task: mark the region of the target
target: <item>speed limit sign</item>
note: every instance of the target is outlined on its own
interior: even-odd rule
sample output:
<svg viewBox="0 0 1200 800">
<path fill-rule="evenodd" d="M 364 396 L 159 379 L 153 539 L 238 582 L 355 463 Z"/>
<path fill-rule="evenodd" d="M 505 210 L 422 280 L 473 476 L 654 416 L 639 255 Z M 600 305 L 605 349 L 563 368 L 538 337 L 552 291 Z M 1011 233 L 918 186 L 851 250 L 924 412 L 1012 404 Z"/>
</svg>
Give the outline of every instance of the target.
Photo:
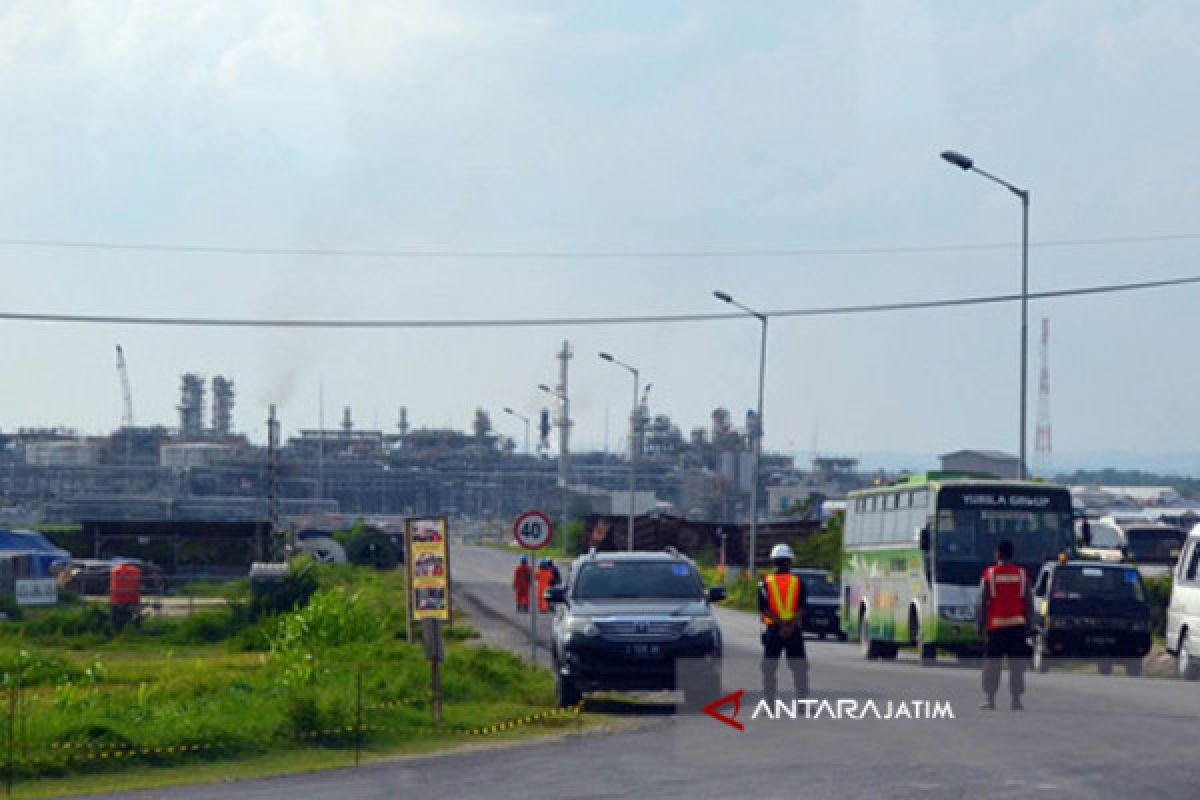
<svg viewBox="0 0 1200 800">
<path fill-rule="evenodd" d="M 545 547 L 550 543 L 553 533 L 553 525 L 546 515 L 537 511 L 530 511 L 519 516 L 514 525 L 513 533 L 518 545 L 530 550 L 537 550 Z"/>
</svg>

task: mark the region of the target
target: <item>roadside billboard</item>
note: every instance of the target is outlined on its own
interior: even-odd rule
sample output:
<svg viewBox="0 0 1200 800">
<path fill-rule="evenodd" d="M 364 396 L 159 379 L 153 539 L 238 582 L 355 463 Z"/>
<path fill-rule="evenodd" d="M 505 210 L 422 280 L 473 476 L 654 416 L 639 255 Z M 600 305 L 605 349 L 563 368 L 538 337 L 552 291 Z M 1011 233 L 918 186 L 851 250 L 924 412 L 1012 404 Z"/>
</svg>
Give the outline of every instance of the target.
<svg viewBox="0 0 1200 800">
<path fill-rule="evenodd" d="M 451 598 L 448 550 L 448 529 L 446 517 L 418 518 L 406 520 L 405 531 L 409 593 L 409 606 L 413 620 L 436 620 L 451 622 Z"/>
</svg>

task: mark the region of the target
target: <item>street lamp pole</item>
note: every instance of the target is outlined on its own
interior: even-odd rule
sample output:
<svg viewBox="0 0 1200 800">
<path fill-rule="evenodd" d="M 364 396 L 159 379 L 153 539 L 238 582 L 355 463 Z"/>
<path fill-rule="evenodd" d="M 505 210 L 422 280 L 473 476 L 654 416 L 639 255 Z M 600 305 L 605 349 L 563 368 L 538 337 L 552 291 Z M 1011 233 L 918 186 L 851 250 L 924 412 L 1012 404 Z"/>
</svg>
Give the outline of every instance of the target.
<svg viewBox="0 0 1200 800">
<path fill-rule="evenodd" d="M 975 166 L 972 159 L 954 151 L 944 151 L 940 156 L 947 162 L 965 171 L 972 171 L 1006 188 L 1020 199 L 1022 204 L 1022 252 L 1020 357 L 1020 405 L 1019 461 L 1018 478 L 1023 480 L 1027 477 L 1026 444 L 1027 418 L 1028 289 L 1028 235 L 1030 191 L 1016 186 Z"/>
<path fill-rule="evenodd" d="M 748 307 L 732 298 L 728 293 L 714 290 L 713 295 L 719 300 L 737 307 L 760 321 L 761 326 L 760 356 L 758 386 L 758 401 L 755 424 L 755 429 L 752 433 L 753 441 L 753 484 L 751 494 L 751 523 L 748 562 L 747 566 L 753 581 L 756 574 L 756 553 L 758 518 L 758 500 L 761 466 L 761 456 L 763 428 L 763 414 L 767 341 L 768 317 L 764 314 Z"/>
<path fill-rule="evenodd" d="M 516 411 L 509 407 L 504 407 L 504 412 L 521 420 L 524 425 L 524 453 L 529 456 L 530 440 L 530 418 Z M 526 476 L 527 474 L 525 470 L 522 471 L 522 503 L 527 503 L 528 488 Z"/>
<path fill-rule="evenodd" d="M 528 456 L 530 445 L 530 418 L 510 408 L 505 406 L 504 412 L 521 420 L 524 425 L 524 448 L 523 452 Z"/>
<path fill-rule="evenodd" d="M 607 352 L 600 352 L 600 358 L 623 368 L 630 372 L 633 377 L 633 399 L 630 422 L 630 460 L 627 547 L 629 551 L 634 551 L 635 526 L 636 480 L 638 453 L 638 431 L 640 426 L 639 389 L 640 374 L 637 369 L 617 359 Z"/>
</svg>

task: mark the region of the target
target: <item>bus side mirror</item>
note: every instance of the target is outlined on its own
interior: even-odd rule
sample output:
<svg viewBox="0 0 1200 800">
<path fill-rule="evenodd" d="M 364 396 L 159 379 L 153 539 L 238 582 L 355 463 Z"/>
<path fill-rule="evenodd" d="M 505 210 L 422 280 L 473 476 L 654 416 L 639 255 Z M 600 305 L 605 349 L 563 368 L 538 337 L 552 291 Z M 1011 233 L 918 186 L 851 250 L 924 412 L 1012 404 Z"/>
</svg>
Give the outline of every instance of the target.
<svg viewBox="0 0 1200 800">
<path fill-rule="evenodd" d="M 1088 521 L 1084 519 L 1081 525 L 1081 539 L 1083 546 L 1090 547 L 1092 542 L 1092 535 L 1090 525 Z"/>
<path fill-rule="evenodd" d="M 930 531 L 927 525 L 918 530 L 919 546 L 923 552 L 929 552 L 931 544 L 930 537 Z"/>
</svg>

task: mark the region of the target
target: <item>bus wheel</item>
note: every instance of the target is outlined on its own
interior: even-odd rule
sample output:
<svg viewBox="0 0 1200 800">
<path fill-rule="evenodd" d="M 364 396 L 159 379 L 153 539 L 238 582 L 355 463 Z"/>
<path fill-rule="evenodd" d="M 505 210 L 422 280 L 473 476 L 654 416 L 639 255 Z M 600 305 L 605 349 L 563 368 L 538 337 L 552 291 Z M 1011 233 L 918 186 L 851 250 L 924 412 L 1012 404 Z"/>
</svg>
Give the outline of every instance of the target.
<svg viewBox="0 0 1200 800">
<path fill-rule="evenodd" d="M 876 660 L 879 656 L 879 652 L 878 643 L 871 639 L 869 624 L 869 620 L 864 609 L 860 614 L 859 637 L 860 650 L 863 656 L 867 660 Z"/>
<path fill-rule="evenodd" d="M 899 646 L 895 644 L 879 643 L 877 645 L 879 658 L 883 660 L 894 660 L 897 658 Z"/>
<path fill-rule="evenodd" d="M 915 609 L 910 609 L 909 624 L 911 642 L 916 648 L 921 666 L 933 666 L 936 661 L 936 645 L 924 643 L 924 633 L 919 616 Z"/>
</svg>

